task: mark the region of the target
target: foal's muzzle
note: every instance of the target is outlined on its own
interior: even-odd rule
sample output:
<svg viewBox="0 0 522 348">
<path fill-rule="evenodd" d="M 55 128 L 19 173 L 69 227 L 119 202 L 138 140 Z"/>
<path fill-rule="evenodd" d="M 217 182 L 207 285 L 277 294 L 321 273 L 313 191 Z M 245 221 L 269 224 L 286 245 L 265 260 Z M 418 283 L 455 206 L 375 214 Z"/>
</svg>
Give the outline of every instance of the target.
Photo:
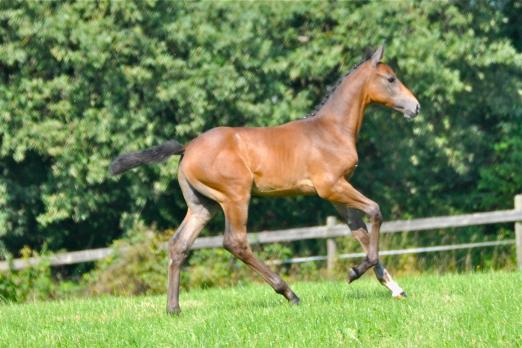
<svg viewBox="0 0 522 348">
<path fill-rule="evenodd" d="M 415 99 L 408 99 L 406 100 L 401 100 L 395 105 L 394 109 L 402 113 L 403 113 L 404 117 L 409 118 L 407 119 L 413 118 L 419 114 L 420 110 L 420 106 L 419 102 Z"/>
</svg>

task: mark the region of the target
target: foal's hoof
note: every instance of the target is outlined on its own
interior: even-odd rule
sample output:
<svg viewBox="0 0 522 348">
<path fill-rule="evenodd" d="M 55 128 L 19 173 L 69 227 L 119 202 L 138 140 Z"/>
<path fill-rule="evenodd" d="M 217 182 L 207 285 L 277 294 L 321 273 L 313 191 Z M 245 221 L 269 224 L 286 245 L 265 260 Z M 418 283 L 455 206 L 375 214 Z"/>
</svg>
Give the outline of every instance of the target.
<svg viewBox="0 0 522 348">
<path fill-rule="evenodd" d="M 402 292 L 396 295 L 392 295 L 394 299 L 400 300 L 405 299 L 408 297 L 406 293 L 407 292 L 402 291 Z"/>
<path fill-rule="evenodd" d="M 167 308 L 167 314 L 173 316 L 179 316 L 181 312 L 181 308 L 179 307 L 175 307 L 171 308 Z"/>
<path fill-rule="evenodd" d="M 352 282 L 360 277 L 360 274 L 353 268 L 351 268 L 348 275 L 348 283 L 352 283 Z"/>
<path fill-rule="evenodd" d="M 291 305 L 299 305 L 300 303 L 300 299 L 295 294 L 289 301 Z"/>
</svg>

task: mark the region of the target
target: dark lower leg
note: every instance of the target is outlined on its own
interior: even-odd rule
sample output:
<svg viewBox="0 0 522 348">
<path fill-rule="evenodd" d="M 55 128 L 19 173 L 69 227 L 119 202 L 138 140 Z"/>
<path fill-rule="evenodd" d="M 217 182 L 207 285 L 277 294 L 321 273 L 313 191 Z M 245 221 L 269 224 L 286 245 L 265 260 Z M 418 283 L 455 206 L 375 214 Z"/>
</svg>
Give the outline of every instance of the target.
<svg viewBox="0 0 522 348">
<path fill-rule="evenodd" d="M 247 243 L 246 238 L 242 239 L 241 241 L 235 240 L 231 240 L 226 234 L 225 239 L 225 248 L 251 268 L 253 270 L 260 274 L 267 283 L 278 293 L 284 296 L 287 300 L 293 304 L 298 304 L 300 301 L 298 297 L 291 289 L 285 281 L 281 279 L 279 275 L 274 272 L 267 266 L 256 258 Z"/>
<path fill-rule="evenodd" d="M 350 283 L 359 278 L 371 267 L 376 265 L 376 264 L 369 261 L 368 257 L 366 257 L 363 261 L 356 266 L 351 268 L 348 275 L 348 282 Z"/>
<path fill-rule="evenodd" d="M 380 227 L 382 221 L 382 217 L 379 206 L 377 203 L 369 199 L 358 191 L 344 179 L 340 179 L 334 185 L 327 188 L 323 187 L 323 192 L 319 195 L 331 201 L 343 217 L 347 220 L 349 225 L 351 223 L 350 215 L 356 209 L 365 213 L 370 219 L 372 226 L 367 253 L 367 257 L 357 266 L 352 269 L 349 276 L 350 281 L 357 279 L 371 267 L 376 265 L 378 261 L 378 247 Z"/>
<path fill-rule="evenodd" d="M 167 298 L 167 312 L 170 314 L 177 314 L 180 312 L 179 299 L 180 275 L 180 270 L 183 263 L 187 257 L 191 246 L 199 233 L 212 215 L 208 210 L 201 209 L 193 213 L 189 211 L 183 223 L 169 243 L 168 293 Z"/>
<path fill-rule="evenodd" d="M 236 205 L 231 204 L 224 207 L 226 222 L 226 229 L 224 239 L 224 247 L 234 255 L 246 264 L 252 269 L 261 275 L 266 282 L 271 285 L 276 292 L 282 295 L 293 304 L 298 304 L 300 301 L 296 294 L 290 288 L 286 282 L 281 279 L 278 275 L 262 262 L 255 257 L 248 243 L 246 230 L 247 212 L 248 204 Z"/>
<path fill-rule="evenodd" d="M 379 259 L 378 258 L 379 240 L 380 234 L 380 227 L 382 223 L 382 217 L 379 209 L 376 213 L 370 213 L 371 219 L 371 231 L 369 234 L 369 242 L 367 246 L 368 250 L 367 253 L 369 261 L 374 265 L 378 263 Z"/>
<path fill-rule="evenodd" d="M 299 304 L 300 300 L 297 295 L 293 292 L 286 282 L 280 278 L 277 274 L 271 271 L 266 265 L 255 258 L 251 251 L 250 254 L 239 258 L 244 262 L 252 269 L 259 273 L 267 283 L 269 283 L 275 291 L 275 292 L 284 296 L 287 300 L 293 304 Z"/>
<path fill-rule="evenodd" d="M 370 242 L 369 235 L 367 227 L 358 211 L 343 205 L 336 205 L 336 208 L 340 214 L 346 221 L 352 232 L 354 238 L 359 241 L 364 251 L 368 254 Z M 390 290 L 394 296 L 400 295 L 404 296 L 406 295 L 402 289 L 393 279 L 390 273 L 385 268 L 382 263 L 378 260 L 374 268 L 374 272 L 379 282 Z M 360 277 L 362 270 L 358 267 L 354 267 L 349 273 L 349 283 Z"/>
<path fill-rule="evenodd" d="M 374 268 L 374 272 L 378 281 L 392 292 L 392 297 L 406 297 L 406 294 L 400 286 L 394 280 L 389 272 L 388 272 L 380 261 L 378 261 Z M 369 238 L 368 233 L 365 228 L 360 228 L 352 231 L 352 235 L 358 240 L 365 251 L 367 251 L 369 243 Z"/>
<path fill-rule="evenodd" d="M 372 224 L 372 232 L 373 233 L 369 234 L 365 231 L 366 244 L 364 244 L 363 249 L 366 251 L 367 255 L 360 264 L 352 268 L 349 273 L 349 282 L 356 280 L 370 268 L 379 264 L 377 249 L 376 244 L 378 247 L 378 241 L 379 227 L 376 227 L 378 231 L 374 231 L 374 227 Z M 376 233 L 377 237 L 373 237 L 378 239 L 372 243 L 372 238 Z"/>
<path fill-rule="evenodd" d="M 286 282 L 280 278 L 277 274 L 271 271 L 266 265 L 255 258 L 251 252 L 248 256 L 238 257 L 244 262 L 252 269 L 260 274 L 267 283 L 271 285 L 275 292 L 284 296 L 287 300 L 293 304 L 299 304 L 300 300 L 297 295 L 293 292 Z"/>
<path fill-rule="evenodd" d="M 180 269 L 183 260 L 179 261 L 173 261 L 172 258 L 169 262 L 168 282 L 169 286 L 168 294 L 167 309 L 167 314 L 180 314 L 179 297 L 180 275 Z"/>
<path fill-rule="evenodd" d="M 351 268 L 348 273 L 348 281 L 350 283 L 362 276 L 368 269 L 377 264 L 370 261 L 369 254 L 369 237 L 366 226 L 358 210 L 351 208 L 343 204 L 333 204 L 341 216 L 346 222 L 352 232 L 352 234 L 361 244 L 367 256 L 361 263 L 356 266 Z"/>
<path fill-rule="evenodd" d="M 180 268 L 184 260 L 184 256 L 180 255 L 181 250 L 176 247 L 177 239 L 175 238 L 184 234 L 184 230 L 190 215 L 188 212 L 185 218 L 177 230 L 176 235 L 170 240 L 168 245 L 169 253 L 168 278 L 167 305 L 167 313 L 172 314 L 177 314 L 180 312 L 179 301 Z"/>
</svg>

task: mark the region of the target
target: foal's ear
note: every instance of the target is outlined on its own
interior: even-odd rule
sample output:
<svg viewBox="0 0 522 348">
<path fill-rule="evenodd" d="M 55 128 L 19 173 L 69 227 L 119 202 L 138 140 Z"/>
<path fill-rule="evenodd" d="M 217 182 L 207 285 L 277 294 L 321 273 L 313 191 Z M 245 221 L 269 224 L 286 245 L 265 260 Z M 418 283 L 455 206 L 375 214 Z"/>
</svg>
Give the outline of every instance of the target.
<svg viewBox="0 0 522 348">
<path fill-rule="evenodd" d="M 371 58 L 371 60 L 374 66 L 377 66 L 381 61 L 383 57 L 384 49 L 384 45 L 381 45 L 373 54 Z"/>
</svg>

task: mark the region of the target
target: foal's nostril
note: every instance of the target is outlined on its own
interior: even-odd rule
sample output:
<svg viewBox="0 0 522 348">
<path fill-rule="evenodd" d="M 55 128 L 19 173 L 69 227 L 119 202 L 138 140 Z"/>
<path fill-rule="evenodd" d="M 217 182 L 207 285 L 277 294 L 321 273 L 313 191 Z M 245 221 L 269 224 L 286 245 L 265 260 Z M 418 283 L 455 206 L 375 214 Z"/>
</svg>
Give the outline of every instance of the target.
<svg viewBox="0 0 522 348">
<path fill-rule="evenodd" d="M 420 104 L 417 104 L 415 112 L 417 114 L 419 114 L 420 110 Z"/>
</svg>

